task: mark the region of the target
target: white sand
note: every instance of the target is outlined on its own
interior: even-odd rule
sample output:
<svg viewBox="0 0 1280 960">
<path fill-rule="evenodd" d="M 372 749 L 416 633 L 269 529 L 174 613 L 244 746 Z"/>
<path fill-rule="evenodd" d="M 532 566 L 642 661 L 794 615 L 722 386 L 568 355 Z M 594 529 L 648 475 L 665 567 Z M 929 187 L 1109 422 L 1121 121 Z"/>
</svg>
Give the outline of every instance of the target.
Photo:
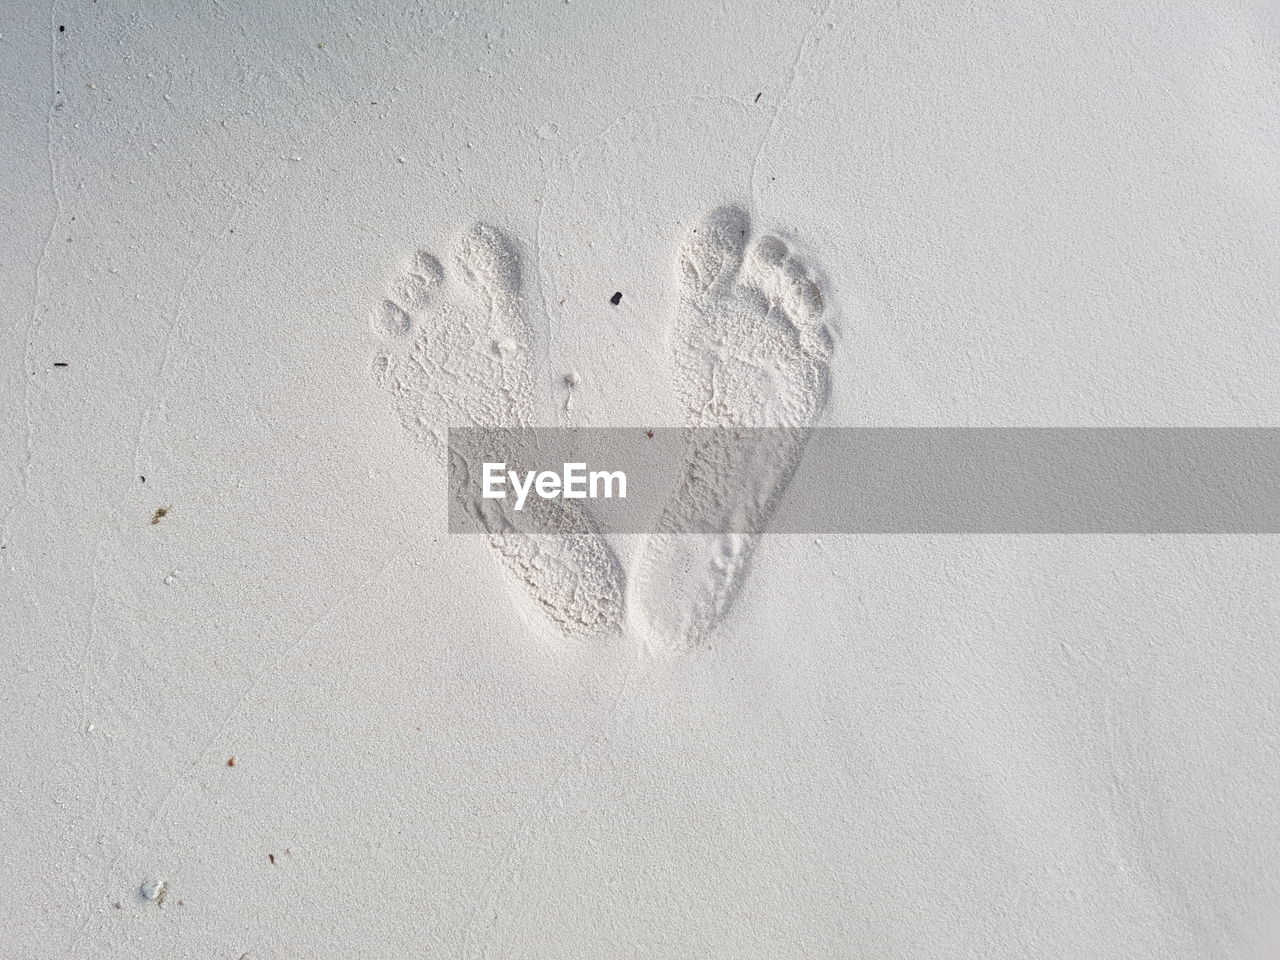
<svg viewBox="0 0 1280 960">
<path fill-rule="evenodd" d="M 678 263 L 694 224 L 722 204 L 746 211 L 754 234 L 783 237 L 821 293 L 834 345 L 820 423 L 843 425 L 1280 425 L 1280 17 L 1273 3 L 564 3 L 424 5 L 80 0 L 0 8 L 0 218 L 1 571 L 0 955 L 26 958 L 777 957 L 1276 958 L 1280 951 L 1280 547 L 1269 537 L 776 537 L 760 540 L 729 604 L 710 604 L 689 652 L 671 653 L 626 620 L 606 553 L 588 551 L 595 599 L 575 608 L 577 574 L 523 555 L 505 569 L 482 539 L 445 534 L 441 458 L 428 425 L 406 431 L 369 367 L 384 346 L 368 320 L 425 250 L 455 284 L 450 250 L 480 221 L 504 236 L 520 275 L 500 352 L 519 417 L 543 424 L 677 424 L 687 421 L 668 340 L 690 302 Z M 473 318 L 494 294 L 382 325 L 406 353 L 441 316 Z M 631 569 L 641 538 L 618 538 L 608 554 Z M 586 609 L 593 629 L 563 628 Z"/>
</svg>

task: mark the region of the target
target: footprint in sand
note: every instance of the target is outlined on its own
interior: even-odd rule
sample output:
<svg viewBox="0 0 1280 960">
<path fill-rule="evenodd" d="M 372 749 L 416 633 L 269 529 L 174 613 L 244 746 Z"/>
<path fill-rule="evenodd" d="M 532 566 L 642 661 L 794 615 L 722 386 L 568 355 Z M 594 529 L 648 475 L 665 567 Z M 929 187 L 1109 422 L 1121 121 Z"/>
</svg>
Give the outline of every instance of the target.
<svg viewBox="0 0 1280 960">
<path fill-rule="evenodd" d="M 432 447 L 442 447 L 447 426 L 528 428 L 533 422 L 536 333 L 522 297 L 519 259 L 510 240 L 492 226 L 476 224 L 459 238 L 448 268 L 432 254 L 419 250 L 373 310 L 370 323 L 381 344 L 373 364 L 376 380 L 388 394 L 403 426 L 417 439 Z M 539 507 L 557 514 L 542 521 L 544 529 L 554 528 L 570 532 L 547 536 L 512 534 L 502 515 L 472 511 L 487 532 L 494 551 L 528 599 L 569 638 L 585 638 L 613 633 L 621 626 L 624 578 L 616 557 L 588 516 L 558 499 Z"/>
<path fill-rule="evenodd" d="M 749 215 L 737 208 L 720 208 L 693 229 L 680 248 L 679 265 L 680 298 L 672 330 L 676 388 L 690 428 L 717 428 L 693 431 L 682 476 L 636 563 L 629 618 L 653 646 L 682 650 L 706 641 L 726 614 L 745 579 L 758 535 L 743 533 L 691 534 L 690 529 L 759 530 L 766 526 L 793 475 L 828 394 L 832 337 L 820 318 L 825 305 L 821 290 L 801 261 L 776 237 L 764 235 L 752 242 Z"/>
</svg>

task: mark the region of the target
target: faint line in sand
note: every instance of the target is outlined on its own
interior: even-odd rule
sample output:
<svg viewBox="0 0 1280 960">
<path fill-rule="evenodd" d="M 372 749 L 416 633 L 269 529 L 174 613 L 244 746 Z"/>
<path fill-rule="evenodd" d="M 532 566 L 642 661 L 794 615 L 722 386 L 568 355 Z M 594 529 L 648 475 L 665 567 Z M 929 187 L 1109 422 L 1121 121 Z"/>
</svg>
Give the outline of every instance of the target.
<svg viewBox="0 0 1280 960">
<path fill-rule="evenodd" d="M 819 15 L 815 24 L 803 36 L 791 65 L 790 73 L 781 97 L 775 105 L 768 124 L 763 134 L 751 167 L 748 186 L 751 200 L 751 214 L 757 215 L 757 178 L 759 164 L 763 154 L 771 139 L 780 114 L 791 94 L 797 79 L 800 65 L 811 43 L 816 37 L 822 23 L 826 18 L 835 0 L 829 0 Z"/>
<path fill-rule="evenodd" d="M 46 147 L 50 190 L 54 204 L 45 238 L 33 272 L 32 304 L 24 326 L 21 320 L 16 320 L 6 333 L 6 338 L 13 335 L 23 325 L 22 341 L 21 380 L 24 433 L 24 457 L 19 469 L 20 483 L 18 495 L 7 511 L 0 527 L 0 544 L 8 545 L 13 517 L 26 501 L 34 452 L 30 406 L 30 392 L 32 341 L 40 299 L 41 279 L 52 241 L 63 207 L 58 181 L 54 145 L 53 118 L 57 108 L 58 82 L 57 32 L 56 28 L 58 0 L 51 0 L 49 11 L 50 45 L 50 99 L 46 119 Z"/>
<path fill-rule="evenodd" d="M 327 608 L 325 612 L 315 619 L 264 668 L 249 682 L 236 700 L 226 712 L 219 726 L 186 769 L 175 781 L 153 813 L 144 836 L 144 844 L 149 844 L 156 824 L 163 815 L 174 795 L 203 763 L 216 746 L 225 736 L 236 716 L 267 679 L 273 676 L 347 604 L 364 593 L 374 582 L 385 578 L 389 570 L 403 557 L 397 553 L 383 565 L 379 571 L 345 594 Z"/>
<path fill-rule="evenodd" d="M 651 662 L 646 650 L 639 648 L 635 659 L 619 680 L 618 688 L 602 720 L 563 763 L 547 788 L 526 808 L 484 880 L 477 901 L 477 907 L 463 932 L 461 954 L 464 960 L 487 957 L 492 940 L 499 923 L 498 906 L 505 900 L 512 878 L 511 867 L 539 825 L 547 821 L 556 797 L 564 792 L 571 770 L 579 765 L 589 749 L 605 742 L 625 699 L 635 689 L 632 681 L 642 679 L 639 669 L 646 661 Z"/>
</svg>

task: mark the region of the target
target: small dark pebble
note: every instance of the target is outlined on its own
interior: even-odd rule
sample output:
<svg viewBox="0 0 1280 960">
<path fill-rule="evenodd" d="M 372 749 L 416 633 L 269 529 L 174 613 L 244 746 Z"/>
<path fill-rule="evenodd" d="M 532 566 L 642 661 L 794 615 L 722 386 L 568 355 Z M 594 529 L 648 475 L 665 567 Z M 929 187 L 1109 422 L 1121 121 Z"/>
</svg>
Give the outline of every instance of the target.
<svg viewBox="0 0 1280 960">
<path fill-rule="evenodd" d="M 276 862 L 276 858 L 273 852 L 268 854 L 269 861 L 273 866 Z"/>
<path fill-rule="evenodd" d="M 620 304 L 623 296 L 621 292 L 615 292 L 610 299 L 611 304 L 615 305 L 615 306 Z"/>
<path fill-rule="evenodd" d="M 60 33 L 65 32 L 65 25 L 59 25 L 59 31 Z"/>
<path fill-rule="evenodd" d="M 68 367 L 70 365 L 66 362 L 55 362 L 53 365 L 60 368 Z"/>
</svg>

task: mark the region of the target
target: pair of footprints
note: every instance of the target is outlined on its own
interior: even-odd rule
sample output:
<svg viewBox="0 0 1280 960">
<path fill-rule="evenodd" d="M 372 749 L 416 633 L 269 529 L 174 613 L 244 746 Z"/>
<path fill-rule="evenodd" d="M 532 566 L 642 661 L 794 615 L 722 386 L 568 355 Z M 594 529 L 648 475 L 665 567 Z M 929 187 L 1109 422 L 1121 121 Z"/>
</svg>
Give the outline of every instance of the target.
<svg viewBox="0 0 1280 960">
<path fill-rule="evenodd" d="M 689 427 L 719 428 L 788 427 L 768 434 L 771 449 L 754 449 L 749 461 L 732 458 L 707 466 L 719 454 L 715 446 L 691 444 L 684 474 L 639 555 L 629 583 L 608 541 L 579 517 L 560 535 L 522 535 L 494 530 L 488 537 L 498 557 L 535 606 L 567 637 L 584 638 L 615 633 L 629 623 L 654 647 L 683 650 L 706 642 L 727 613 L 745 579 L 757 536 L 737 533 L 685 534 L 690 512 L 722 511 L 728 529 L 764 526 L 789 483 L 828 395 L 832 337 L 821 319 L 825 297 L 803 263 L 774 235 L 752 239 L 749 216 L 739 208 L 725 207 L 712 212 L 686 235 L 678 255 L 679 302 L 670 332 L 675 388 Z M 530 427 L 535 421 L 537 317 L 522 298 L 520 263 L 513 243 L 495 228 L 479 223 L 459 237 L 449 270 L 434 256 L 420 251 L 373 312 L 372 325 L 381 342 L 373 369 L 406 430 L 425 443 L 439 443 L 445 426 Z M 552 509 L 570 509 L 561 501 L 548 501 Z"/>
</svg>

